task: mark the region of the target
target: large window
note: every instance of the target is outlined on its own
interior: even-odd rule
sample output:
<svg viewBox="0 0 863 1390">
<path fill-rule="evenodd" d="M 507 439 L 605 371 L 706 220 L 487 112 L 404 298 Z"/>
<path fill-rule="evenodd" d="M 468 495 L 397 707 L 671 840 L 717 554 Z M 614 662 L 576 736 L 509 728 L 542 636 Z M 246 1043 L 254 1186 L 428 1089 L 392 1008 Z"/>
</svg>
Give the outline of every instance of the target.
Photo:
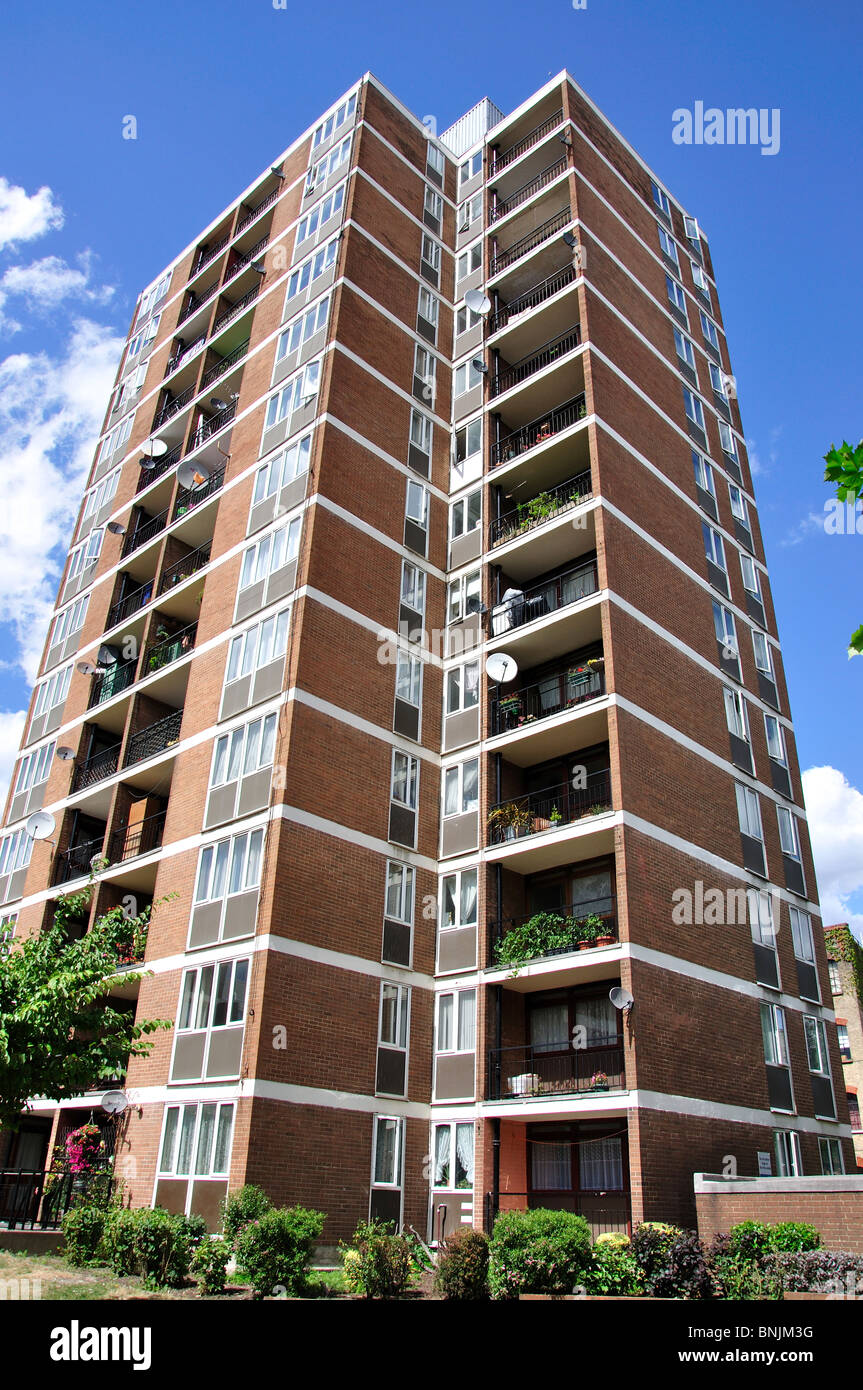
<svg viewBox="0 0 863 1390">
<path fill-rule="evenodd" d="M 426 266 L 435 278 L 435 284 L 440 273 L 441 259 L 441 246 L 425 232 L 422 237 L 421 258 L 422 264 Z"/>
<path fill-rule="evenodd" d="M 418 798 L 419 761 L 416 757 L 394 749 L 391 776 L 391 800 L 413 810 L 417 810 Z"/>
<path fill-rule="evenodd" d="M 481 612 L 481 570 L 477 570 L 466 573 L 448 583 L 447 618 L 448 624 L 464 620 L 469 616 Z"/>
<path fill-rule="evenodd" d="M 82 521 L 86 521 L 112 499 L 116 493 L 119 482 L 121 469 L 118 468 L 112 471 L 86 494 L 82 517 Z"/>
<path fill-rule="evenodd" d="M 809 1015 L 804 1015 L 803 1020 L 808 1064 L 810 1072 L 823 1077 L 831 1077 L 825 1027 L 823 1020 Z"/>
<path fill-rule="evenodd" d="M 774 1131 L 774 1143 L 777 1168 L 777 1172 L 780 1177 L 793 1176 L 802 1176 L 803 1172 L 799 1137 L 797 1133 L 785 1130 Z"/>
<path fill-rule="evenodd" d="M 787 767 L 787 757 L 783 727 L 775 717 L 765 713 L 764 718 L 765 730 L 768 754 L 771 759 Z"/>
<path fill-rule="evenodd" d="M 432 450 L 433 431 L 432 420 L 418 411 L 412 408 L 410 426 L 410 442 L 417 450 L 426 455 L 430 455 Z"/>
<path fill-rule="evenodd" d="M 357 97 L 355 92 L 320 124 L 316 128 L 313 138 L 312 147 L 313 152 L 322 143 L 333 135 L 353 114 L 356 109 Z"/>
<path fill-rule="evenodd" d="M 64 641 L 79 631 L 83 626 L 89 601 L 89 595 L 84 595 L 73 604 L 56 615 L 51 626 L 48 642 L 50 648 Z"/>
<path fill-rule="evenodd" d="M 678 310 L 688 321 L 688 317 L 685 292 L 679 282 L 673 278 L 670 274 L 666 274 L 666 282 L 668 299 L 672 306 Z"/>
<path fill-rule="evenodd" d="M 379 1024 L 379 1044 L 405 1051 L 408 1045 L 410 992 L 409 987 L 384 981 L 381 985 Z"/>
<path fill-rule="evenodd" d="M 741 691 L 725 687 L 723 691 L 728 731 L 743 741 L 749 742 L 750 736 L 748 718 L 747 703 Z"/>
<path fill-rule="evenodd" d="M 427 488 L 411 479 L 407 483 L 406 506 L 406 517 L 422 529 L 426 530 L 428 526 L 429 502 L 429 493 Z"/>
<path fill-rule="evenodd" d="M 136 319 L 137 322 L 142 322 L 143 318 L 166 296 L 170 284 L 172 272 L 168 270 L 157 282 L 146 290 L 142 295 Z"/>
<path fill-rule="evenodd" d="M 807 913 L 791 905 L 790 910 L 790 915 L 794 953 L 796 958 L 810 964 L 815 964 L 814 945 L 811 920 Z"/>
<path fill-rule="evenodd" d="M 418 318 L 423 320 L 433 328 L 437 329 L 439 312 L 439 301 L 435 295 L 423 286 L 419 288 L 418 303 Z"/>
<path fill-rule="evenodd" d="M 178 1033 L 193 1031 L 208 1031 L 244 1023 L 246 997 L 250 960 L 244 959 L 211 964 L 186 971 L 183 977 L 179 1014 L 177 1022 Z"/>
<path fill-rule="evenodd" d="M 434 1126 L 434 1170 L 433 1183 L 436 1188 L 454 1190 L 472 1189 L 474 1179 L 474 1126 L 472 1122 L 455 1122 Z"/>
<path fill-rule="evenodd" d="M 674 265 L 679 273 L 679 257 L 676 243 L 663 227 L 657 226 L 658 235 L 660 247 L 662 252 Z"/>
<path fill-rule="evenodd" d="M 737 456 L 737 450 L 733 434 L 729 425 L 724 420 L 719 420 L 718 424 L 720 440 L 722 451 L 732 459 L 736 460 Z"/>
<path fill-rule="evenodd" d="M 327 324 L 331 296 L 326 295 L 297 318 L 279 336 L 275 361 L 279 362 L 282 358 L 298 349 Z"/>
<path fill-rule="evenodd" d="M 417 708 L 421 707 L 422 677 L 422 663 L 420 659 L 399 649 L 397 654 L 396 677 L 396 697 Z"/>
<path fill-rule="evenodd" d="M 277 722 L 277 713 L 273 712 L 254 720 L 216 739 L 209 785 L 211 789 L 225 785 L 271 765 L 273 760 Z"/>
<path fill-rule="evenodd" d="M 170 1176 L 227 1176 L 229 1169 L 234 1112 L 234 1104 L 229 1102 L 179 1105 L 166 1107 L 158 1173 Z"/>
<path fill-rule="evenodd" d="M 450 510 L 450 537 L 451 541 L 478 528 L 481 524 L 482 502 L 482 489 L 477 489 L 453 503 Z"/>
<path fill-rule="evenodd" d="M 455 443 L 455 465 L 463 465 L 467 460 L 479 455 L 482 447 L 482 421 L 481 417 L 456 430 Z"/>
<path fill-rule="evenodd" d="M 343 183 L 316 205 L 312 211 L 301 219 L 298 225 L 296 239 L 297 246 L 317 232 L 319 226 L 323 226 L 328 220 L 340 211 L 344 203 L 345 187 Z"/>
<path fill-rule="evenodd" d="M 760 588 L 758 574 L 752 557 L 740 551 L 739 559 L 743 584 L 745 590 L 760 600 Z"/>
<path fill-rule="evenodd" d="M 691 392 L 688 388 L 683 387 L 683 395 L 686 415 L 703 433 L 705 430 L 705 420 L 703 406 L 701 400 Z"/>
<path fill-rule="evenodd" d="M 311 403 L 317 395 L 320 378 L 320 361 L 316 360 L 309 363 L 280 390 L 269 399 L 264 428 L 268 429 L 286 419 L 296 410 Z"/>
<path fill-rule="evenodd" d="M 343 164 L 349 159 L 352 137 L 348 135 L 325 156 L 315 163 L 309 170 L 306 185 L 306 193 L 310 192 L 325 181 Z"/>
<path fill-rule="evenodd" d="M 845 1171 L 840 1139 L 836 1138 L 819 1137 L 819 1153 L 822 1175 L 843 1175 Z"/>
<path fill-rule="evenodd" d="M 677 354 L 678 358 L 692 371 L 696 371 L 694 343 L 683 333 L 675 327 L 673 331 Z"/>
<path fill-rule="evenodd" d="M 651 192 L 654 204 L 664 215 L 670 219 L 671 215 L 669 200 L 665 192 L 658 185 L 654 180 L 651 180 Z"/>
<path fill-rule="evenodd" d="M 715 600 L 713 606 L 715 633 L 717 640 L 723 647 L 725 651 L 736 655 L 738 651 L 735 621 L 733 613 Z"/>
<path fill-rule="evenodd" d="M 789 1067 L 789 1051 L 784 1008 L 774 1004 L 762 1003 L 760 1008 L 765 1061 L 769 1065 Z"/>
<path fill-rule="evenodd" d="M 479 359 L 474 358 L 458 366 L 454 375 L 454 396 L 459 396 L 482 384 L 484 373 L 480 370 Z"/>
<path fill-rule="evenodd" d="M 470 989 L 444 993 L 438 996 L 436 1049 L 438 1053 L 459 1052 L 471 1052 L 475 1050 L 476 1040 L 476 990 Z"/>
<path fill-rule="evenodd" d="M 56 743 L 52 741 L 24 756 L 19 765 L 18 773 L 14 788 L 14 796 L 46 781 L 50 774 Z"/>
<path fill-rule="evenodd" d="M 311 434 L 291 444 L 288 448 L 269 459 L 256 473 L 253 500 L 253 506 L 271 496 L 296 478 L 308 472 L 311 446 Z"/>
<path fill-rule="evenodd" d="M 67 584 L 77 577 L 96 562 L 100 553 L 104 534 L 100 528 L 90 533 L 89 537 L 70 552 L 68 569 L 66 579 Z"/>
<path fill-rule="evenodd" d="M 783 853 L 799 861 L 801 856 L 799 832 L 796 818 L 787 807 L 777 805 L 777 815 L 779 830 L 780 845 Z"/>
<path fill-rule="evenodd" d="M 127 364 L 155 339 L 161 318 L 161 313 L 152 316 L 145 327 L 136 333 L 130 341 L 127 356 Z"/>
<path fill-rule="evenodd" d="M 705 341 L 717 352 L 719 352 L 719 342 L 717 328 L 713 322 L 703 311 L 699 311 L 702 331 Z"/>
<path fill-rule="evenodd" d="M 482 150 L 480 149 L 462 163 L 459 168 L 459 187 L 467 182 L 481 172 L 483 156 Z"/>
<path fill-rule="evenodd" d="M 755 665 L 757 670 L 773 679 L 773 668 L 770 647 L 766 637 L 761 631 L 752 630 L 752 639 Z"/>
<path fill-rule="evenodd" d="M 445 769 L 443 776 L 444 780 L 444 817 L 464 814 L 478 811 L 478 785 L 479 779 L 477 759 L 472 759 Z"/>
<path fill-rule="evenodd" d="M 0 877 L 13 873 L 29 865 L 34 841 L 32 837 L 22 828 L 17 831 L 0 839 Z"/>
<path fill-rule="evenodd" d="M 272 661 L 284 656 L 286 652 L 290 610 L 286 609 L 254 625 L 231 640 L 225 680 L 226 685 L 258 670 Z"/>
<path fill-rule="evenodd" d="M 706 558 L 713 563 L 716 567 L 724 572 L 727 571 L 723 539 L 720 534 L 706 523 L 702 523 L 702 529 Z"/>
<path fill-rule="evenodd" d="M 103 440 L 99 453 L 99 460 L 105 459 L 121 448 L 127 441 L 131 432 L 134 416 L 130 414 L 124 420 L 117 424 Z M 103 496 L 103 501 L 109 500 L 107 496 Z M 113 490 L 116 491 L 116 483 Z"/>
<path fill-rule="evenodd" d="M 230 837 L 204 847 L 200 854 L 195 893 L 195 904 L 218 901 L 225 897 L 255 888 L 259 886 L 264 832 L 262 828 Z"/>
<path fill-rule="evenodd" d="M 401 1178 L 403 1158 L 403 1140 L 404 1122 L 402 1118 L 376 1116 L 374 1132 L 373 1181 L 376 1186 L 399 1188 L 401 1184 Z"/>
<path fill-rule="evenodd" d="M 478 241 L 466 251 L 460 254 L 457 260 L 456 280 L 459 281 L 482 267 L 482 242 Z"/>
<path fill-rule="evenodd" d="M 418 567 L 407 561 L 403 561 L 402 568 L 401 602 L 420 614 L 424 613 L 425 599 L 425 573 Z"/>
<path fill-rule="evenodd" d="M 336 236 L 317 250 L 314 255 L 292 271 L 289 281 L 286 298 L 286 302 L 304 290 L 325 272 L 337 259 L 339 240 Z"/>
<path fill-rule="evenodd" d="M 473 661 L 451 668 L 446 675 L 446 699 L 445 714 L 452 714 L 476 707 L 479 700 L 479 661 Z"/>
<path fill-rule="evenodd" d="M 387 917 L 410 926 L 413 922 L 415 883 L 415 871 L 413 866 L 394 861 L 387 861 L 387 874 L 385 910 Z"/>
<path fill-rule="evenodd" d="M 763 841 L 763 832 L 761 819 L 759 799 L 757 793 L 750 788 L 737 783 L 735 784 L 740 828 L 741 832 L 759 841 Z"/>
<path fill-rule="evenodd" d="M 440 930 L 452 930 L 477 925 L 477 890 L 478 874 L 476 869 L 470 869 L 447 875 L 442 879 Z"/>
<path fill-rule="evenodd" d="M 703 268 L 694 262 L 691 265 L 693 282 L 695 286 L 707 299 L 709 303 L 711 299 L 709 284 Z"/>
<path fill-rule="evenodd" d="M 33 713 L 34 719 L 65 702 L 71 678 L 73 668 L 71 664 L 57 671 L 49 678 L 36 686 Z"/>
<path fill-rule="evenodd" d="M 238 591 L 240 592 L 265 579 L 295 559 L 298 552 L 302 520 L 302 516 L 296 516 L 292 520 L 269 533 L 246 550 L 243 555 Z"/>
</svg>

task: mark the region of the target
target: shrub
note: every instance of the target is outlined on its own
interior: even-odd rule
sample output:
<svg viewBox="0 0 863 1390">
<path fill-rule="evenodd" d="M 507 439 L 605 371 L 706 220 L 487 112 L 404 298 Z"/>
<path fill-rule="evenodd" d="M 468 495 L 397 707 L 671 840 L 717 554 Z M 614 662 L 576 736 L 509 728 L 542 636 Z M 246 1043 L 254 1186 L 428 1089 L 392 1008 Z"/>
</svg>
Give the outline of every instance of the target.
<svg viewBox="0 0 863 1390">
<path fill-rule="evenodd" d="M 516 1298 L 521 1293 L 569 1294 L 581 1282 L 590 1262 L 591 1244 L 589 1227 L 583 1217 L 564 1211 L 534 1210 L 504 1212 L 497 1217 L 489 1247 L 489 1280 L 492 1297 L 496 1299 Z"/>
<path fill-rule="evenodd" d="M 248 1184 L 222 1201 L 222 1227 L 225 1240 L 233 1246 L 238 1235 L 247 1224 L 272 1209 L 272 1204 L 266 1193 L 260 1188 L 252 1184 Z"/>
<path fill-rule="evenodd" d="M 781 1252 L 770 1255 L 765 1262 L 767 1272 L 788 1292 L 819 1292 L 834 1293 L 837 1297 L 854 1296 L 859 1298 L 863 1287 L 863 1256 L 846 1252 L 817 1249 L 809 1251 Z"/>
<path fill-rule="evenodd" d="M 99 1263 L 100 1250 L 107 1211 L 100 1207 L 78 1206 L 66 1212 L 62 1220 L 62 1230 L 65 1244 L 64 1249 L 65 1258 L 74 1266 L 85 1266 Z"/>
<path fill-rule="evenodd" d="M 596 1239 L 594 1248 L 602 1246 L 627 1247 L 631 1246 L 630 1236 L 623 1232 L 607 1232 L 599 1235 Z"/>
<path fill-rule="evenodd" d="M 195 1250 L 191 1262 L 191 1270 L 197 1280 L 199 1293 L 203 1296 L 222 1295 L 226 1290 L 226 1268 L 231 1252 L 231 1247 L 224 1238 L 203 1239 Z"/>
<path fill-rule="evenodd" d="M 716 1236 L 706 1252 L 707 1264 L 713 1281 L 715 1295 L 721 1298 L 738 1301 L 758 1301 L 766 1299 L 778 1299 L 782 1297 L 782 1281 L 776 1271 L 766 1269 L 763 1265 L 740 1256 L 729 1234 L 721 1234 Z"/>
<path fill-rule="evenodd" d="M 132 1210 L 116 1210 L 108 1214 L 104 1225 L 103 1246 L 108 1262 L 118 1275 L 139 1274 L 149 1287 L 180 1287 L 188 1276 L 192 1254 L 207 1230 L 202 1218 L 173 1215 L 162 1209 L 139 1208 Z"/>
<path fill-rule="evenodd" d="M 353 1248 L 345 1253 L 345 1275 L 357 1283 L 357 1292 L 362 1292 L 366 1298 L 396 1299 L 403 1296 L 410 1282 L 412 1270 L 411 1246 L 405 1237 L 396 1234 L 394 1222 L 359 1222 L 353 1238 Z M 356 1261 L 350 1260 L 350 1275 L 347 1255 L 357 1255 Z"/>
<path fill-rule="evenodd" d="M 664 1298 L 699 1299 L 711 1297 L 715 1288 L 702 1244 L 693 1233 L 686 1233 L 676 1227 L 662 1223 L 642 1223 L 634 1232 L 632 1240 L 632 1252 L 643 1278 L 645 1291 L 649 1296 Z"/>
<path fill-rule="evenodd" d="M 732 1249 L 741 1259 L 756 1262 L 769 1253 L 772 1247 L 771 1228 L 767 1224 L 756 1221 L 745 1221 L 732 1227 L 729 1233 Z"/>
<path fill-rule="evenodd" d="M 805 1252 L 817 1250 L 821 1245 L 821 1236 L 815 1227 L 810 1224 L 801 1222 L 784 1222 L 774 1225 L 771 1234 L 771 1247 L 774 1252 Z"/>
<path fill-rule="evenodd" d="M 322 1232 L 325 1216 L 320 1212 L 296 1206 L 291 1208 L 271 1208 L 244 1225 L 236 1239 L 236 1250 L 239 1267 L 252 1285 L 255 1298 L 261 1298 L 283 1291 L 288 1294 L 298 1293 L 304 1288 L 308 1267 L 314 1244 Z"/>
<path fill-rule="evenodd" d="M 621 1240 L 599 1237 L 592 1252 L 590 1265 L 584 1276 L 584 1286 L 587 1293 L 601 1295 L 633 1296 L 643 1293 L 643 1274 L 631 1250 L 628 1238 L 624 1235 Z M 611 1237 L 617 1233 L 608 1233 Z"/>
<path fill-rule="evenodd" d="M 632 1235 L 631 1250 L 644 1277 L 648 1283 L 667 1266 L 671 1248 L 677 1238 L 684 1234 L 678 1227 L 663 1223 L 651 1222 L 644 1222 L 637 1225 Z"/>
<path fill-rule="evenodd" d="M 482 1300 L 488 1297 L 489 1242 L 487 1236 L 481 1231 L 466 1228 L 455 1232 L 445 1242 L 442 1249 L 435 1279 L 435 1286 L 445 1299 L 470 1300 Z"/>
<path fill-rule="evenodd" d="M 364 1294 L 365 1290 L 362 1281 L 362 1263 L 359 1251 L 351 1248 L 344 1248 L 342 1252 L 344 1285 L 347 1291 L 354 1294 Z"/>
</svg>

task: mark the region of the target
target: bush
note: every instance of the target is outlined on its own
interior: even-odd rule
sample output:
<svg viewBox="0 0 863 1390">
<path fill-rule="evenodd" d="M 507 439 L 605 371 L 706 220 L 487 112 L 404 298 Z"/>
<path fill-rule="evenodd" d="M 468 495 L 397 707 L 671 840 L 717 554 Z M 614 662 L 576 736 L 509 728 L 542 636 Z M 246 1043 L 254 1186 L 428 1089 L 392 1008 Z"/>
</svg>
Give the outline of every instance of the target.
<svg viewBox="0 0 863 1390">
<path fill-rule="evenodd" d="M 226 1268 L 232 1250 L 227 1241 L 220 1237 L 202 1240 L 195 1250 L 191 1262 L 191 1270 L 197 1281 L 199 1293 L 203 1296 L 222 1295 L 226 1290 Z"/>
<path fill-rule="evenodd" d="M 248 1184 L 222 1201 L 222 1228 L 225 1239 L 231 1246 L 235 1244 L 237 1237 L 245 1226 L 268 1211 L 272 1209 L 272 1204 L 266 1193 L 260 1188 L 252 1184 Z"/>
<path fill-rule="evenodd" d="M 607 1232 L 599 1235 L 596 1239 L 594 1248 L 603 1246 L 624 1247 L 629 1248 L 631 1245 L 630 1237 L 624 1232 Z"/>
<path fill-rule="evenodd" d="M 107 1215 L 103 1233 L 103 1248 L 108 1262 L 118 1275 L 140 1275 L 149 1287 L 180 1287 L 188 1275 L 193 1252 L 206 1233 L 206 1225 L 201 1217 L 173 1215 L 162 1209 L 139 1208 L 132 1210 L 115 1210 Z"/>
<path fill-rule="evenodd" d="M 813 1292 L 832 1293 L 839 1297 L 859 1297 L 863 1288 L 863 1256 L 847 1252 L 817 1249 L 812 1251 L 780 1252 L 770 1255 L 765 1262 L 767 1272 L 785 1290 L 791 1292 Z"/>
<path fill-rule="evenodd" d="M 702 1299 L 711 1297 L 714 1291 L 714 1284 L 702 1244 L 695 1235 L 662 1223 L 642 1223 L 634 1232 L 632 1240 L 632 1253 L 642 1275 L 645 1294 L 660 1298 Z"/>
<path fill-rule="evenodd" d="M 616 1233 L 611 1233 L 606 1237 L 599 1237 L 592 1252 L 590 1265 L 584 1276 L 584 1286 L 587 1293 L 598 1295 L 634 1296 L 643 1293 L 643 1278 L 641 1270 L 631 1250 L 629 1239 L 624 1235 L 620 1241 L 613 1238 Z"/>
<path fill-rule="evenodd" d="M 359 1251 L 351 1248 L 343 1248 L 342 1252 L 344 1285 L 348 1292 L 354 1294 L 364 1294 L 365 1290 L 362 1280 L 362 1263 Z"/>
<path fill-rule="evenodd" d="M 801 1222 L 784 1222 L 774 1225 L 771 1234 L 771 1249 L 775 1252 L 807 1252 L 817 1250 L 821 1245 L 821 1236 L 815 1227 L 810 1224 Z"/>
<path fill-rule="evenodd" d="M 442 1249 L 435 1278 L 435 1286 L 445 1299 L 470 1300 L 485 1300 L 488 1296 L 489 1243 L 487 1236 L 481 1231 L 466 1228 L 455 1232 L 445 1242 Z"/>
<path fill-rule="evenodd" d="M 107 1213 L 102 1207 L 79 1206 L 67 1211 L 62 1220 L 62 1230 L 64 1238 L 64 1254 L 69 1263 L 76 1266 L 86 1266 L 100 1263 L 102 1237 Z"/>
<path fill-rule="evenodd" d="M 353 1247 L 344 1253 L 346 1280 L 367 1298 L 395 1299 L 403 1296 L 409 1285 L 412 1273 L 412 1252 L 410 1244 L 406 1238 L 395 1233 L 395 1223 L 372 1221 L 359 1223 L 353 1237 Z"/>
<path fill-rule="evenodd" d="M 497 1217 L 489 1247 L 489 1281 L 492 1297 L 496 1299 L 517 1298 L 520 1293 L 567 1294 L 583 1282 L 583 1277 L 590 1264 L 591 1244 L 589 1227 L 583 1217 L 564 1211 L 533 1209 L 534 1210 L 504 1212 Z"/>
<path fill-rule="evenodd" d="M 295 1294 L 303 1290 L 314 1244 L 322 1232 L 325 1217 L 323 1213 L 297 1206 L 290 1208 L 270 1208 L 243 1226 L 235 1242 L 238 1265 L 251 1284 L 257 1299 L 281 1293 Z"/>
<path fill-rule="evenodd" d="M 715 1295 L 721 1298 L 737 1301 L 760 1301 L 766 1299 L 782 1299 L 782 1282 L 776 1271 L 765 1268 L 764 1264 L 741 1257 L 730 1235 L 721 1234 L 716 1236 L 705 1254 L 713 1282 Z"/>
<path fill-rule="evenodd" d="M 644 1222 L 635 1227 L 631 1243 L 632 1252 L 647 1284 L 667 1267 L 672 1245 L 684 1233 L 678 1228 L 668 1224 L 653 1222 Z"/>
<path fill-rule="evenodd" d="M 758 1261 L 772 1251 L 771 1227 L 764 1223 L 750 1220 L 742 1222 L 732 1227 L 729 1232 L 731 1247 L 735 1254 L 745 1261 Z"/>
</svg>

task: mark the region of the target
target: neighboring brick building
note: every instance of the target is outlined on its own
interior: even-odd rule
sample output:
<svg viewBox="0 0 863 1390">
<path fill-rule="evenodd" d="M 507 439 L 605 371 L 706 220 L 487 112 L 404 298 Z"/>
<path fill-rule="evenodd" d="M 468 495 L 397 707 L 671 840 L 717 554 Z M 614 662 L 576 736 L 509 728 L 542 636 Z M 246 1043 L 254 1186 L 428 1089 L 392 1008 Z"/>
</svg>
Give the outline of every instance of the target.
<svg viewBox="0 0 863 1390">
<path fill-rule="evenodd" d="M 846 923 L 824 927 L 830 985 L 836 1017 L 837 1031 L 844 1084 L 850 1119 L 857 1167 L 863 1169 L 863 1131 L 861 1127 L 860 1098 L 863 1093 L 863 1010 L 860 993 L 863 976 L 863 950 Z"/>
<path fill-rule="evenodd" d="M 583 1210 L 597 1231 L 645 1217 L 694 1222 L 693 1171 L 841 1171 L 853 1158 L 832 1009 L 795 743 L 746 449 L 706 237 L 565 72 L 506 117 L 486 99 L 439 138 L 369 75 L 291 145 L 147 290 L 139 303 L 81 510 L 6 812 L 0 878 L 7 927 L 38 932 L 59 889 L 83 887 L 93 855 L 106 856 L 90 909 L 157 899 L 137 1008 L 177 1021 L 125 1080 L 132 1102 L 117 1162 L 132 1202 L 214 1212 L 227 1186 L 259 1182 L 277 1199 L 321 1206 L 333 1241 L 371 1212 L 432 1234 L 527 1202 Z M 41 1164 L 50 1139 L 88 1115 L 98 1096 L 60 1107 L 38 1105 L 5 1162 Z M 526 922 L 534 960 L 515 971 L 499 963 Z M 24 819 L 40 807 L 55 817 L 54 845 L 27 837 Z M 636 1002 L 624 1013 L 608 997 L 622 987 Z M 746 895 L 773 892 L 758 912 Z"/>
</svg>

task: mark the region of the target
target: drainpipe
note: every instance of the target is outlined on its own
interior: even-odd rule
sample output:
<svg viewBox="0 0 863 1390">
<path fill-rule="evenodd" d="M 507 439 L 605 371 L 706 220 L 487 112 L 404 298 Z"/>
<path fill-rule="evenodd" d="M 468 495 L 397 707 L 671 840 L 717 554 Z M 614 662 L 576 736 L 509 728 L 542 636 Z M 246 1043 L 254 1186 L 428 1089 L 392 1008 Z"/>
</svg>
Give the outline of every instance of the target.
<svg viewBox="0 0 863 1390">
<path fill-rule="evenodd" d="M 500 1175 L 501 1122 L 499 1117 L 494 1117 L 491 1122 L 492 1129 L 493 1165 L 490 1221 L 490 1227 L 492 1228 L 499 1209 Z"/>
</svg>

